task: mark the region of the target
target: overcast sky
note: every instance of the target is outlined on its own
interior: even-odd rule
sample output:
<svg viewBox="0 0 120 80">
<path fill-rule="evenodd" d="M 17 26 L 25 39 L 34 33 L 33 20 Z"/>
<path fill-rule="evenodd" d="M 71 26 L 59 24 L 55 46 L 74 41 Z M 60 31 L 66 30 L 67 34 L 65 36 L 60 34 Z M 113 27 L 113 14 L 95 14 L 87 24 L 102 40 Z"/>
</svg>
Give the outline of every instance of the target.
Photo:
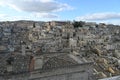
<svg viewBox="0 0 120 80">
<path fill-rule="evenodd" d="M 40 21 L 63 20 L 72 20 L 70 21 L 76 20 L 80 20 L 94 22 L 103 22 L 116 24 L 120 24 L 120 0 L 0 0 L 0 21 L 6 21 L 23 20 L 33 20 Z"/>
</svg>

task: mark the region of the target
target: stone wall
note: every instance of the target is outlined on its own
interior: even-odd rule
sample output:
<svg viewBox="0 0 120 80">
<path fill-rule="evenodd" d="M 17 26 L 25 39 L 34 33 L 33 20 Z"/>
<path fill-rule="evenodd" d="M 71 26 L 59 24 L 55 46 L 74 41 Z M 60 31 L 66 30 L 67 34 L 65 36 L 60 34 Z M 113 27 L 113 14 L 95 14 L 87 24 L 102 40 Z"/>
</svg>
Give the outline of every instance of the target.
<svg viewBox="0 0 120 80">
<path fill-rule="evenodd" d="M 73 73 L 69 73 L 65 74 L 57 75 L 46 77 L 41 78 L 37 79 L 31 79 L 34 80 L 89 80 L 88 77 L 88 73 L 84 72 L 75 72 Z"/>
<path fill-rule="evenodd" d="M 92 69 L 92 65 L 88 63 L 89 64 L 86 63 L 84 64 L 71 66 L 65 67 L 54 69 L 47 70 L 39 73 L 33 74 L 30 76 L 30 80 L 95 80 L 91 78 L 92 76 L 92 72 L 93 74 Z"/>
</svg>

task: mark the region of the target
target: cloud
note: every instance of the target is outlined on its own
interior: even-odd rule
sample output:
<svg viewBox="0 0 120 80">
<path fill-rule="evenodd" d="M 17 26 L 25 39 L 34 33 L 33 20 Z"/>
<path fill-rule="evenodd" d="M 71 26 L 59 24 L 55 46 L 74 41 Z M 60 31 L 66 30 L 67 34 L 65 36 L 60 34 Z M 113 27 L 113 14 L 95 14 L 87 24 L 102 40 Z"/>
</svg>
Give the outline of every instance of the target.
<svg viewBox="0 0 120 80">
<path fill-rule="evenodd" d="M 72 7 L 67 4 L 58 2 L 54 0 L 1 0 L 0 3 L 0 5 L 4 4 L 4 6 L 8 6 L 16 10 L 20 11 L 31 12 L 35 12 L 40 13 L 43 12 L 41 13 L 55 12 L 59 11 L 72 9 Z"/>
<path fill-rule="evenodd" d="M 24 20 L 22 19 L 27 20 L 28 20 L 32 17 L 30 16 L 11 16 L 7 14 L 0 14 L 0 21 L 11 21 L 20 20 Z"/>
<path fill-rule="evenodd" d="M 2 18 L 8 16 L 5 14 L 0 14 L 1 19 Z"/>
<path fill-rule="evenodd" d="M 36 18 L 56 18 L 60 17 L 55 13 L 57 12 L 67 10 L 69 10 L 74 9 L 72 7 L 65 3 L 61 3 L 55 0 L 0 0 L 0 6 L 12 8 L 12 9 L 22 12 L 26 12 L 31 15 L 29 16 L 30 18 L 32 14 L 32 18 L 34 16 Z M 25 19 L 24 16 L 16 16 L 20 18 L 24 17 L 22 18 Z M 8 18 L 12 16 L 6 16 Z"/>
<path fill-rule="evenodd" d="M 95 21 L 107 20 L 120 19 L 120 13 L 108 12 L 106 13 L 97 13 L 89 14 L 84 16 L 80 16 L 76 18 L 78 20 L 82 20 Z"/>
<path fill-rule="evenodd" d="M 18 15 L 14 16 L 9 14 L 0 14 L 0 21 L 10 21 L 23 20 L 45 20 L 58 19 L 60 17 L 58 15 L 50 13 L 30 13 L 32 14 L 28 14 L 27 16 Z"/>
<path fill-rule="evenodd" d="M 37 18 L 58 18 L 59 16 L 55 14 L 49 13 L 36 13 L 31 15 L 35 16 Z"/>
</svg>

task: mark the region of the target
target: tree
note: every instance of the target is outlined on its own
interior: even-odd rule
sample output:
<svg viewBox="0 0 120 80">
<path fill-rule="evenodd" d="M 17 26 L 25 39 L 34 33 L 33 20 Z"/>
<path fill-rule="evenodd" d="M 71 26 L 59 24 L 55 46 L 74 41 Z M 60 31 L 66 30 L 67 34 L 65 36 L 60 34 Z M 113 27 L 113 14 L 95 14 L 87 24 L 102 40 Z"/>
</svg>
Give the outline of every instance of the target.
<svg viewBox="0 0 120 80">
<path fill-rule="evenodd" d="M 74 28 L 83 27 L 83 26 L 85 23 L 86 22 L 80 21 L 73 21 L 73 24 Z"/>
</svg>

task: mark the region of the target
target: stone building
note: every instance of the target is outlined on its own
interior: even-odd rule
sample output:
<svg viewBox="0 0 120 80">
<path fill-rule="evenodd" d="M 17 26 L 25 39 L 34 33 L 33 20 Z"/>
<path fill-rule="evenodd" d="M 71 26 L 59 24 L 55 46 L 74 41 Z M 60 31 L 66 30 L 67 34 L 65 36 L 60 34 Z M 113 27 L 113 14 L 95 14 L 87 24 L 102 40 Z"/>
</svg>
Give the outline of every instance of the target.
<svg viewBox="0 0 120 80">
<path fill-rule="evenodd" d="M 35 64 L 37 59 L 37 63 L 39 62 L 41 63 L 38 63 L 42 65 L 37 65 L 35 67 L 37 66 L 37 70 L 38 71 L 34 72 L 33 73 L 29 78 L 31 80 L 95 80 L 93 75 L 92 72 L 93 74 L 92 64 L 93 64 L 92 62 L 80 63 L 78 62 L 81 62 L 77 59 L 76 59 L 75 55 L 74 57 L 69 56 L 73 54 L 63 53 L 53 53 L 45 54 L 45 53 L 41 55 L 39 59 L 38 56 L 35 61 Z"/>
</svg>

